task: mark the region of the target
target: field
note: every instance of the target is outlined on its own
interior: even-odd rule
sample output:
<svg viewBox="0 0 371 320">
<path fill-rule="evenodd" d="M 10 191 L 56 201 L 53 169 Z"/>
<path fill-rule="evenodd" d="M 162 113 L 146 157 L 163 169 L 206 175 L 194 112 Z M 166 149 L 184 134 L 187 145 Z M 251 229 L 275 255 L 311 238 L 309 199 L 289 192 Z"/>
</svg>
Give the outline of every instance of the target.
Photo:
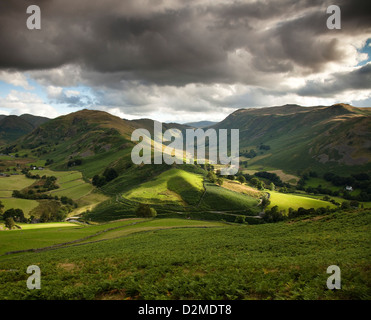
<svg viewBox="0 0 371 320">
<path fill-rule="evenodd" d="M 202 176 L 179 169 L 171 169 L 159 175 L 159 176 L 152 181 L 141 184 L 140 186 L 123 195 L 123 197 L 134 201 L 153 204 L 154 203 L 161 203 L 172 202 L 183 203 L 184 205 L 197 203 L 203 192 L 203 178 Z"/>
<path fill-rule="evenodd" d="M 282 211 L 282 209 L 287 211 L 290 207 L 296 210 L 301 207 L 307 209 L 313 208 L 316 209 L 321 207 L 325 208 L 328 207 L 332 208 L 336 208 L 336 206 L 329 202 L 307 197 L 290 194 L 286 194 L 272 191 L 269 191 L 271 204 L 267 207 L 270 208 L 274 206 L 278 206 Z"/>
<path fill-rule="evenodd" d="M 222 187 L 227 189 L 233 191 L 250 196 L 256 198 L 260 198 L 262 195 L 262 193 L 256 189 L 240 183 L 235 181 L 232 181 L 225 179 L 222 185 Z"/>
<path fill-rule="evenodd" d="M 45 175 L 48 176 L 55 176 L 57 179 L 57 183 L 60 188 L 49 192 L 54 196 L 58 196 L 60 197 L 65 196 L 74 200 L 77 200 L 89 194 L 94 188 L 91 184 L 87 183 L 83 180 L 82 173 L 78 171 L 63 171 L 41 170 L 34 170 L 31 172 L 35 175 L 38 174 L 41 176 Z"/>
<path fill-rule="evenodd" d="M 39 203 L 35 200 L 19 199 L 14 198 L 11 198 L 7 199 L 0 199 L 4 206 L 4 211 L 5 211 L 12 208 L 18 209 L 22 209 L 24 213 L 25 217 L 28 217 L 30 212 L 34 209 L 38 207 Z"/>
<path fill-rule="evenodd" d="M 0 299 L 191 299 L 371 299 L 370 248 L 370 211 L 339 213 L 287 222 L 249 226 L 229 225 L 198 227 L 202 222 L 192 221 L 193 227 L 184 228 L 189 221 L 155 220 L 126 226 L 142 233 L 124 233 L 125 226 L 107 233 L 99 242 L 44 251 L 0 256 Z M 11 237 L 19 237 L 18 248 L 28 240 L 37 242 L 41 246 L 75 239 L 124 222 L 116 222 L 112 224 L 78 228 L 61 228 L 58 232 L 50 233 L 50 229 L 39 229 L 40 236 L 36 236 L 36 230 L 4 232 L 8 246 L 6 252 L 10 249 Z M 327 269 L 331 264 L 341 267 L 342 289 L 333 291 L 326 289 Z M 27 266 L 35 264 L 41 268 L 41 290 L 28 290 L 26 286 Z M 181 228 L 164 229 L 179 224 Z M 158 229 L 142 229 L 144 225 Z M 54 240 L 47 239 L 54 233 Z"/>
<path fill-rule="evenodd" d="M 305 184 L 306 187 L 311 187 L 315 188 L 321 185 L 322 187 L 328 189 L 332 191 L 341 191 L 342 189 L 341 187 L 337 187 L 332 184 L 332 183 L 325 180 L 321 178 L 316 178 L 312 177 L 308 179 Z"/>
<path fill-rule="evenodd" d="M 33 184 L 34 180 L 26 178 L 24 175 L 12 175 L 9 177 L 0 177 L 0 191 L 9 191 L 20 190 L 29 186 Z"/>
<path fill-rule="evenodd" d="M 81 243 L 88 241 L 93 241 L 105 239 L 111 239 L 127 235 L 138 232 L 187 227 L 210 227 L 223 226 L 223 224 L 218 222 L 210 222 L 193 220 L 179 219 L 160 219 L 156 220 L 133 218 L 135 219 L 125 219 L 113 222 L 96 225 L 86 225 L 67 222 L 60 222 L 33 224 L 19 224 L 23 230 L 13 230 L 9 232 L 0 232 L 0 241 L 3 245 L 0 249 L 0 256 L 7 252 L 21 250 L 36 249 L 73 241 Z"/>
<path fill-rule="evenodd" d="M 232 211 L 239 211 L 256 209 L 259 201 L 255 198 L 248 195 L 233 191 L 227 189 L 208 182 L 205 183 L 206 187 L 206 192 L 202 199 L 199 207 L 204 210 Z"/>
</svg>

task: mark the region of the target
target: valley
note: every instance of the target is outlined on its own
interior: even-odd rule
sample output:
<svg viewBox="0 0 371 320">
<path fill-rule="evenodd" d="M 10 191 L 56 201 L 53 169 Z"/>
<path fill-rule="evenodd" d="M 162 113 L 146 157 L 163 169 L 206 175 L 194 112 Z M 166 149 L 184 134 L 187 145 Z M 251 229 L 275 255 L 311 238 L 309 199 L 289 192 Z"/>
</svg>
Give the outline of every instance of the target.
<svg viewBox="0 0 371 320">
<path fill-rule="evenodd" d="M 151 119 L 125 120 L 101 111 L 85 110 L 49 120 L 42 119 L 31 131 L 19 135 L 3 134 L 7 141 L 0 146 L 0 278 L 0 299 L 355 299 L 367 299 L 371 296 L 369 267 L 371 190 L 370 111 L 340 104 L 328 107 L 303 107 L 290 105 L 270 108 L 238 110 L 219 123 L 207 123 L 211 129 L 240 129 L 240 167 L 235 175 L 222 176 L 220 164 L 134 164 L 131 160 L 131 151 L 135 144 L 130 138 L 134 129 L 154 127 Z M 43 271 L 43 290 L 31 292 L 22 287 L 25 277 L 21 271 L 29 264 L 39 265 Z M 326 266 L 339 263 L 344 269 L 344 290 L 338 292 L 325 290 Z M 192 125 L 172 124 L 183 132 Z M 171 124 L 164 124 L 162 131 L 168 130 Z"/>
</svg>

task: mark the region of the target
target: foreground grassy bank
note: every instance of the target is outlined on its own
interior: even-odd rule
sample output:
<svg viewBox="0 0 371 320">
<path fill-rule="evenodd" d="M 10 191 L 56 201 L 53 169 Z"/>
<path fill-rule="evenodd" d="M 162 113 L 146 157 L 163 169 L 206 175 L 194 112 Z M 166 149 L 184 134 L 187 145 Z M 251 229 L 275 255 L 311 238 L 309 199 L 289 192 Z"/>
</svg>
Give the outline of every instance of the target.
<svg viewBox="0 0 371 320">
<path fill-rule="evenodd" d="M 294 221 L 259 225 L 226 225 L 215 228 L 200 228 L 200 222 L 193 221 L 193 228 L 163 229 L 171 223 L 170 219 L 153 220 L 154 226 L 160 229 L 148 229 L 141 233 L 117 234 L 99 242 L 42 252 L 0 257 L 0 299 L 371 299 L 371 275 L 369 267 L 371 260 L 370 211 L 336 213 L 317 217 L 309 217 Z M 40 266 L 42 274 L 42 290 L 28 290 L 26 286 L 26 267 L 33 264 Z M 329 291 L 326 286 L 327 275 L 326 270 L 329 265 L 339 265 L 342 273 L 342 290 Z M 138 224 L 138 229 L 144 225 Z"/>
</svg>

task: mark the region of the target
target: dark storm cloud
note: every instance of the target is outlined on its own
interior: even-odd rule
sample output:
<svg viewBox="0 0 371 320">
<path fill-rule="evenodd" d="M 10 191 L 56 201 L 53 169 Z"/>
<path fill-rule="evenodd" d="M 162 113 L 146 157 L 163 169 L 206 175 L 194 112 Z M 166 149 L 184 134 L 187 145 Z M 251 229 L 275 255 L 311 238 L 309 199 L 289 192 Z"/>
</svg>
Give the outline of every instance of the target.
<svg viewBox="0 0 371 320">
<path fill-rule="evenodd" d="M 337 31 L 329 31 L 326 27 L 326 8 L 332 2 L 326 1 L 295 0 L 222 2 L 214 1 L 125 1 L 119 0 L 95 1 L 38 0 L 26 1 L 11 0 L 0 2 L 0 69 L 37 70 L 55 68 L 68 64 L 79 65 L 88 81 L 97 85 L 116 86 L 121 80 L 152 84 L 181 86 L 190 83 L 241 83 L 249 85 L 258 85 L 265 82 L 268 74 L 286 73 L 292 76 L 320 72 L 328 63 L 341 61 L 345 55 Z M 369 1 L 344 1 L 337 1 L 342 9 L 344 35 L 356 35 L 371 31 L 371 13 Z M 31 4 L 40 5 L 42 12 L 42 31 L 31 31 L 26 28 L 26 7 Z"/>
<path fill-rule="evenodd" d="M 295 92 L 301 96 L 331 97 L 335 94 L 343 92 L 349 90 L 366 90 L 370 89 L 371 83 L 371 63 L 370 63 L 360 68 L 348 73 L 337 73 L 333 75 L 333 79 L 325 82 L 311 81 L 304 85 L 306 86 Z"/>
</svg>

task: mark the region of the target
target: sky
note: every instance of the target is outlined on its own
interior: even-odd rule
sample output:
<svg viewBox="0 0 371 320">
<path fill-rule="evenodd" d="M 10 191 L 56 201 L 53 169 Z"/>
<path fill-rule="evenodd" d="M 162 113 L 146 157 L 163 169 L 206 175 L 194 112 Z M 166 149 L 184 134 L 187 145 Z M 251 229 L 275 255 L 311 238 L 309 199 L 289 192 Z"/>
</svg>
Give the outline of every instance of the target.
<svg viewBox="0 0 371 320">
<path fill-rule="evenodd" d="M 0 2 L 0 114 L 21 114 L 28 113 L 52 118 L 83 109 L 103 110 L 126 119 L 149 118 L 166 122 L 220 121 L 237 109 L 295 104 L 306 106 L 329 105 L 345 102 L 358 107 L 371 107 L 371 0 L 266 0 L 262 1 L 204 0 L 112 0 L 99 1 L 87 0 L 8 0 Z M 29 5 L 39 5 L 41 12 L 41 29 L 28 30 L 26 23 L 29 16 L 26 12 Z M 328 6 L 336 4 L 341 10 L 341 29 L 327 29 L 327 21 L 331 14 L 326 13 Z"/>
</svg>

